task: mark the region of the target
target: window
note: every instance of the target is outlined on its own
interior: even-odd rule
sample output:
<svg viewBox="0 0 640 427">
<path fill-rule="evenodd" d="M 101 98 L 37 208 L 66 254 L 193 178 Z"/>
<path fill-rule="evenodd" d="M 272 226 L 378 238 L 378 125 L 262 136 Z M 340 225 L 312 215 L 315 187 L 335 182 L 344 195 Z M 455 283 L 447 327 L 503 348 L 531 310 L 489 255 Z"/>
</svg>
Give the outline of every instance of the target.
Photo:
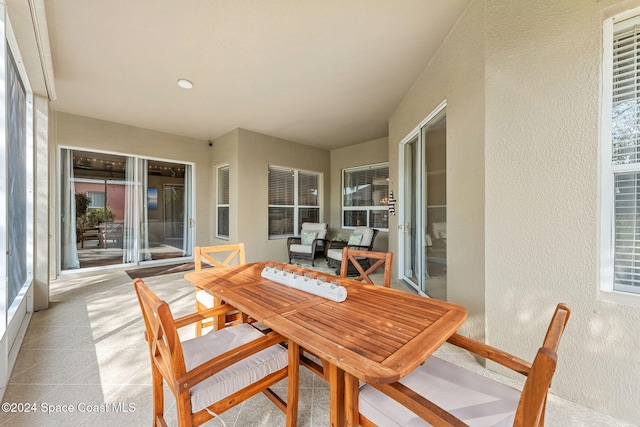
<svg viewBox="0 0 640 427">
<path fill-rule="evenodd" d="M 88 191 L 87 193 L 87 197 L 88 197 L 90 201 L 90 205 L 87 207 L 90 209 L 104 208 L 105 206 L 105 192 Z"/>
<path fill-rule="evenodd" d="M 32 159 L 32 141 L 27 129 L 27 93 L 11 50 L 7 44 L 5 92 L 6 100 L 6 147 L 7 165 L 6 172 L 7 194 L 7 207 L 6 211 L 7 219 L 6 229 L 7 245 L 7 307 L 11 307 L 12 303 L 22 301 L 18 297 L 21 290 L 29 284 L 31 264 L 30 257 L 33 251 L 29 244 L 32 240 L 33 232 L 28 225 L 33 207 L 30 197 L 32 190 L 30 163 Z"/>
<path fill-rule="evenodd" d="M 269 204 L 269 237 L 274 238 L 298 235 L 303 222 L 320 222 L 320 216 L 321 194 L 320 190 L 321 174 L 316 172 L 312 172 L 288 169 L 273 166 L 269 166 L 268 192 Z"/>
<path fill-rule="evenodd" d="M 388 163 L 345 169 L 343 169 L 343 228 L 362 226 L 366 226 L 379 229 L 388 230 L 388 208 L 389 180 Z"/>
<path fill-rule="evenodd" d="M 61 147 L 59 152 L 60 236 L 60 267 L 61 271 L 126 264 L 138 264 L 149 261 L 183 258 L 192 256 L 194 223 L 193 218 L 193 165 L 169 160 L 151 159 L 116 153 L 100 152 Z M 99 257 L 90 256 L 97 248 L 104 250 Z"/>
<path fill-rule="evenodd" d="M 228 239 L 229 237 L 229 165 L 217 167 L 217 198 L 216 196 L 217 204 L 217 237 Z"/>
<path fill-rule="evenodd" d="M 602 216 L 603 220 L 602 233 L 602 258 L 601 269 L 603 290 L 635 293 L 640 294 L 640 74 L 639 70 L 640 64 L 640 12 L 636 9 L 635 16 L 628 13 L 605 21 L 605 42 L 603 95 Z"/>
</svg>

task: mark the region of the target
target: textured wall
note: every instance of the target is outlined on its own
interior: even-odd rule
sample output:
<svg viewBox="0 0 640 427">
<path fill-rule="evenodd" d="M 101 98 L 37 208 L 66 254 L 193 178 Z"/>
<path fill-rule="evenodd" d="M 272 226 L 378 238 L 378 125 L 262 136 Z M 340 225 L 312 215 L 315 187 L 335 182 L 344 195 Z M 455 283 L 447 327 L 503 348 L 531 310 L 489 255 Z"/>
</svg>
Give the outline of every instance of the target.
<svg viewBox="0 0 640 427">
<path fill-rule="evenodd" d="M 540 344 L 555 304 L 567 302 L 574 311 L 559 352 L 559 367 L 551 391 L 590 407 L 633 422 L 640 422 L 640 296 L 612 297 L 599 290 L 599 206 L 600 100 L 603 20 L 626 9 L 640 6 L 640 1 L 582 1 L 476 0 L 471 4 L 428 67 L 390 119 L 389 154 L 393 176 L 398 174 L 398 142 L 425 118 L 442 100 L 447 99 L 448 246 L 448 298 L 469 308 L 470 319 L 461 332 L 481 339 L 486 332 L 486 341 L 530 360 Z M 397 233 L 390 233 L 390 247 L 397 247 Z"/>
<path fill-rule="evenodd" d="M 322 212 L 325 223 L 329 215 L 329 201 L 330 155 L 328 151 L 242 129 L 238 129 L 239 152 L 238 156 L 239 174 L 238 222 L 239 228 L 238 239 L 248 247 L 247 262 L 263 260 L 288 261 L 286 238 L 268 239 L 268 166 L 272 165 L 323 173 L 323 201 Z"/>
<path fill-rule="evenodd" d="M 341 229 L 342 219 L 342 170 L 347 168 L 367 165 L 388 162 L 388 137 L 379 139 L 361 143 L 338 149 L 332 150 L 330 154 L 331 160 L 331 175 L 330 180 L 331 184 L 330 193 L 331 201 L 330 217 L 327 220 L 329 224 L 329 238 L 336 236 L 339 232 L 345 238 L 351 234 L 352 229 Z M 388 250 L 388 232 L 379 232 L 375 239 L 374 246 L 374 250 L 384 251 Z"/>
<path fill-rule="evenodd" d="M 638 330 L 640 319 L 639 297 L 629 297 L 626 304 L 605 302 L 599 288 L 599 119 L 603 19 L 623 7 L 640 5 L 638 1 L 610 6 L 621 2 L 547 1 L 488 1 L 486 11 L 486 216 L 487 340 L 523 355 L 533 354 L 556 302 L 564 301 L 572 307 L 573 315 L 559 353 L 559 370 L 552 389 L 568 398 L 628 420 L 640 421 L 640 334 Z"/>
<path fill-rule="evenodd" d="M 50 240 L 49 235 L 50 213 L 49 180 L 49 147 L 48 143 L 49 135 L 48 117 L 49 103 L 46 98 L 39 96 L 34 96 L 34 118 L 33 122 L 34 128 L 34 153 L 35 157 L 34 178 L 34 296 L 33 307 L 35 311 L 48 308 L 49 304 L 49 270 L 50 266 L 49 257 Z"/>
<path fill-rule="evenodd" d="M 447 121 L 447 268 L 447 291 L 449 300 L 461 304 L 468 309 L 469 317 L 461 332 L 478 339 L 484 339 L 485 309 L 484 186 L 484 40 L 482 36 L 484 29 L 484 6 L 482 2 L 474 2 L 460 19 L 457 25 L 389 121 L 389 148 L 390 174 L 398 182 L 399 170 L 398 165 L 399 143 L 443 101 L 447 101 L 446 115 Z M 397 215 L 390 220 L 389 248 L 398 248 Z M 398 271 L 398 257 L 395 258 L 394 272 Z M 399 198 L 398 207 L 403 202 Z"/>
</svg>

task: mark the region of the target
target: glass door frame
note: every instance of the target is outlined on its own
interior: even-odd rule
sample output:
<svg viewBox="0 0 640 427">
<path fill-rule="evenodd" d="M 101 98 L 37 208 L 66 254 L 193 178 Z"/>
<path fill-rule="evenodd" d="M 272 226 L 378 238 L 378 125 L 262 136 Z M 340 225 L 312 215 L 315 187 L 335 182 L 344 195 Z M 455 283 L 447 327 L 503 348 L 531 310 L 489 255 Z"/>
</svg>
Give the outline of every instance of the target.
<svg viewBox="0 0 640 427">
<path fill-rule="evenodd" d="M 130 159 L 134 166 L 132 172 L 133 182 L 129 184 L 135 193 L 134 200 L 132 233 L 134 237 L 135 249 L 131 261 L 111 264 L 96 267 L 62 268 L 62 258 L 63 232 L 61 222 L 57 221 L 57 258 L 56 262 L 58 274 L 72 274 L 80 271 L 85 272 L 97 271 L 107 268 L 135 267 L 141 265 L 149 265 L 183 262 L 193 260 L 193 248 L 185 251 L 185 255 L 166 259 L 146 259 L 144 252 L 149 250 L 142 247 L 141 241 L 144 237 L 142 230 L 143 226 L 148 228 L 148 224 L 143 224 L 144 212 L 147 207 L 147 181 L 148 171 L 146 166 L 148 161 L 179 163 L 185 165 L 185 171 L 192 175 L 188 179 L 185 173 L 185 195 L 188 199 L 188 206 L 184 214 L 191 216 L 185 222 L 184 239 L 192 242 L 195 234 L 195 193 L 195 183 L 193 177 L 195 173 L 195 164 L 183 161 L 124 153 L 108 151 L 86 147 L 59 145 L 57 149 L 58 161 L 58 179 L 62 179 L 62 160 L 65 150 L 71 152 L 78 151 L 109 155 L 122 156 Z M 58 209 L 62 210 L 63 206 L 62 195 L 64 185 L 60 181 L 57 185 L 57 203 Z M 186 190 L 190 190 L 188 195 Z"/>
<path fill-rule="evenodd" d="M 416 211 L 414 225 L 411 220 L 411 213 L 406 210 L 407 194 L 398 194 L 399 199 L 398 208 L 398 262 L 399 270 L 398 278 L 422 295 L 427 295 L 425 282 L 428 277 L 427 264 L 427 254 L 426 247 L 422 242 L 425 238 L 427 227 L 426 209 L 427 205 L 425 152 L 426 148 L 424 140 L 430 125 L 440 120 L 446 109 L 446 100 L 439 105 L 417 126 L 402 139 L 399 145 L 399 157 L 398 166 L 399 189 L 405 189 L 413 187 L 413 207 Z M 406 165 L 407 157 L 405 153 L 407 144 L 415 142 L 416 146 L 411 167 L 415 168 L 414 174 L 416 178 L 414 183 L 408 183 Z M 410 278 L 406 273 L 405 266 L 412 256 L 415 260 L 415 270 Z M 410 237 L 411 230 L 416 230 L 414 238 L 420 240 L 416 243 L 412 241 L 407 242 Z M 406 251 L 407 244 L 416 246 L 411 246 L 417 253 Z"/>
</svg>

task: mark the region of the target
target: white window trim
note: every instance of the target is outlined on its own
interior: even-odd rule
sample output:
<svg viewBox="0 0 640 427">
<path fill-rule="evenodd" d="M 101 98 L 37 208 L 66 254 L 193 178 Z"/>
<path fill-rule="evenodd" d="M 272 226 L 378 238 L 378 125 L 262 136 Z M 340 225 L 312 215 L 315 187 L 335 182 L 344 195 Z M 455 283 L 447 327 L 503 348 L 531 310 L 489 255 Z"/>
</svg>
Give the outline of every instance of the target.
<svg viewBox="0 0 640 427">
<path fill-rule="evenodd" d="M 219 220 L 218 216 L 219 208 L 224 207 L 228 208 L 230 211 L 230 203 L 225 204 L 219 203 L 220 197 L 220 187 L 219 182 L 220 170 L 226 168 L 229 172 L 229 188 L 230 186 L 230 178 L 231 180 L 230 171 L 230 164 L 224 164 L 216 167 L 216 195 L 215 193 L 216 201 L 216 237 L 223 240 L 229 240 L 231 236 L 220 234 L 219 225 Z M 227 224 L 228 229 L 231 224 Z M 230 191 L 230 188 L 227 190 Z M 230 235 L 230 229 L 229 232 Z"/>
<path fill-rule="evenodd" d="M 371 211 L 389 211 L 389 205 L 369 206 L 344 206 L 345 173 L 350 172 L 356 172 L 360 170 L 369 170 L 369 169 L 386 167 L 389 171 L 389 162 L 382 162 L 373 164 L 346 168 L 342 169 L 341 180 L 341 229 L 355 229 L 355 226 L 345 226 L 344 221 L 344 215 L 345 211 L 366 211 L 367 222 L 366 227 L 375 228 L 381 231 L 388 232 L 389 228 L 372 227 L 369 225 L 370 215 Z"/>
<path fill-rule="evenodd" d="M 299 209 L 304 208 L 319 209 L 318 217 L 321 224 L 323 220 L 323 173 L 321 172 L 305 170 L 275 165 L 268 165 L 268 170 L 276 169 L 282 171 L 289 171 L 294 173 L 294 205 L 274 205 L 268 204 L 268 208 L 293 208 L 294 212 L 293 221 L 293 234 L 272 235 L 268 235 L 269 240 L 285 239 L 289 237 L 296 237 L 300 235 L 300 230 L 298 229 L 299 215 Z M 298 202 L 299 194 L 298 196 L 299 174 L 301 173 L 312 174 L 317 176 L 318 182 L 318 205 L 299 205 Z M 269 192 L 269 188 L 267 188 L 267 193 Z"/>
<path fill-rule="evenodd" d="M 601 170 L 600 179 L 600 242 L 599 299 L 610 302 L 640 306 L 640 294 L 632 293 L 614 289 L 614 252 L 615 238 L 614 219 L 615 215 L 614 198 L 614 171 L 611 160 L 612 156 L 611 137 L 612 131 L 613 67 L 613 45 L 614 23 L 627 19 L 640 14 L 640 8 L 636 8 L 606 19 L 603 23 L 603 51 L 602 68 L 601 107 L 600 166 Z M 625 166 L 616 166 L 616 172 L 622 172 Z M 637 171 L 640 167 L 636 165 L 632 168 Z"/>
</svg>

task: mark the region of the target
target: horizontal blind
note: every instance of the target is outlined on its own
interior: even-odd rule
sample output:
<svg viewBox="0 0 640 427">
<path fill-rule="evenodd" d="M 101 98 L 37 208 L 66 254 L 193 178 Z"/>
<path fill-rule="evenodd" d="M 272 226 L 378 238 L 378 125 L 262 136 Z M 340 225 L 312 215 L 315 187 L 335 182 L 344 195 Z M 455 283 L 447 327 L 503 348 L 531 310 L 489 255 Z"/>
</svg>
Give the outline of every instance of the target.
<svg viewBox="0 0 640 427">
<path fill-rule="evenodd" d="M 269 197 L 269 205 L 276 205 L 293 206 L 295 202 L 295 177 L 293 171 L 273 167 L 269 167 L 268 191 Z"/>
<path fill-rule="evenodd" d="M 612 146 L 612 165 L 636 163 L 640 162 L 640 134 L 638 130 L 640 110 L 639 106 L 640 92 L 640 33 L 638 25 L 631 25 L 627 20 L 614 25 L 613 56 L 613 99 Z"/>
<path fill-rule="evenodd" d="M 219 168 L 218 169 L 218 193 L 217 197 L 218 203 L 219 204 L 229 205 L 229 166 L 224 166 Z"/>
<path fill-rule="evenodd" d="M 268 232 L 270 237 L 285 236 L 289 236 L 294 234 L 294 217 L 295 211 L 294 207 L 295 201 L 295 170 L 286 169 L 269 166 L 268 193 L 269 206 L 268 210 L 269 216 L 269 227 Z"/>
<path fill-rule="evenodd" d="M 229 238 L 229 165 L 225 166 L 218 167 L 217 204 L 217 237 Z"/>
<path fill-rule="evenodd" d="M 382 166 L 372 166 L 367 168 L 348 170 L 344 170 L 343 206 L 347 207 L 356 206 L 372 206 L 375 204 L 373 200 L 373 189 L 374 187 L 385 192 L 385 197 L 388 193 L 388 165 Z"/>
<path fill-rule="evenodd" d="M 318 206 L 318 195 L 319 191 L 318 186 L 318 173 L 309 173 L 300 171 L 298 174 L 298 206 Z"/>
<path fill-rule="evenodd" d="M 615 179 L 615 237 L 614 270 L 615 278 L 613 287 L 620 290 L 640 292 L 640 222 L 639 218 L 640 210 L 640 173 L 628 173 L 626 174 L 616 174 Z"/>
<path fill-rule="evenodd" d="M 612 156 L 611 162 L 614 179 L 614 261 L 614 290 L 640 293 L 640 113 L 640 26 L 637 18 L 614 23 L 613 52 L 613 80 L 611 152 Z"/>
</svg>

